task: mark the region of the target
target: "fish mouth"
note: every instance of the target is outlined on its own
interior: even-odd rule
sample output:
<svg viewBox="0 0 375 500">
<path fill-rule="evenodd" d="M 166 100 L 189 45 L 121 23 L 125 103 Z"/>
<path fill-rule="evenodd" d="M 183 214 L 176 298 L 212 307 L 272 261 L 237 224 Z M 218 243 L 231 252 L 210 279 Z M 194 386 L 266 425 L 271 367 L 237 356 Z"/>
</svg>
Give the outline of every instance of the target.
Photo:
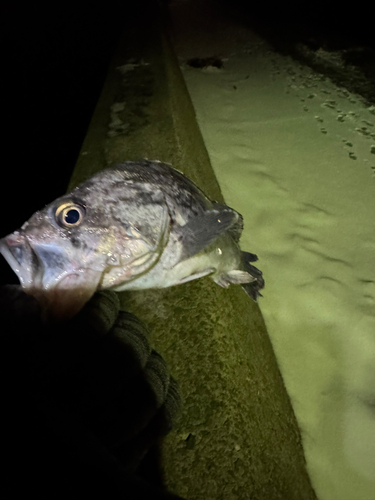
<svg viewBox="0 0 375 500">
<path fill-rule="evenodd" d="M 17 276 L 23 288 L 28 289 L 35 285 L 35 270 L 37 267 L 37 258 L 26 238 L 21 232 L 15 232 L 1 239 L 0 240 L 0 252 Z"/>
<path fill-rule="evenodd" d="M 54 288 L 60 284 L 67 276 L 72 275 L 79 274 L 79 271 L 62 247 L 51 242 L 45 243 L 35 242 L 31 240 L 21 231 L 17 231 L 0 240 L 0 252 L 16 274 L 22 286 L 25 290 L 49 290 Z"/>
<path fill-rule="evenodd" d="M 97 270 L 77 268 L 65 252 L 58 246 L 39 244 L 33 245 L 20 230 L 0 239 L 0 252 L 17 276 L 24 291 L 37 299 L 42 309 L 42 318 L 46 323 L 68 319 L 76 314 L 93 294 L 98 286 L 101 276 L 101 272 Z"/>
</svg>

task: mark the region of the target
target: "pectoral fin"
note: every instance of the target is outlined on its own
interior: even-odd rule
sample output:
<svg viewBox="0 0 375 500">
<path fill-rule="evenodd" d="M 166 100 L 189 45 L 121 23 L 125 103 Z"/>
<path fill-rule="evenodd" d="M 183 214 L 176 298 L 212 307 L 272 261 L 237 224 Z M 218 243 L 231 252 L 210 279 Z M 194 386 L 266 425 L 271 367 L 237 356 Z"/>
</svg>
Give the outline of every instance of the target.
<svg viewBox="0 0 375 500">
<path fill-rule="evenodd" d="M 221 211 L 213 210 L 205 213 L 192 219 L 184 226 L 178 229 L 178 235 L 183 247 L 182 255 L 182 259 L 187 259 L 199 253 L 216 239 L 230 228 L 237 223 L 238 217 L 238 213 L 229 209 Z"/>
<path fill-rule="evenodd" d="M 208 268 L 193 274 L 189 276 L 182 278 L 179 282 L 179 284 L 182 284 L 208 275 L 214 272 L 216 270 L 213 268 Z"/>
</svg>

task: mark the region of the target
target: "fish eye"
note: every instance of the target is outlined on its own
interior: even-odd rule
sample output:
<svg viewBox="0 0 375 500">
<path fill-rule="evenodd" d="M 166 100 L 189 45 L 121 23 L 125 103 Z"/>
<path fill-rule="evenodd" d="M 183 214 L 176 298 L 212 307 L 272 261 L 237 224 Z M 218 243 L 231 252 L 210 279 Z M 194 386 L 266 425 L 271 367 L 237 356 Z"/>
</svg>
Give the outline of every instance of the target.
<svg viewBox="0 0 375 500">
<path fill-rule="evenodd" d="M 69 228 L 77 226 L 81 223 L 85 214 L 85 210 L 84 207 L 75 203 L 70 202 L 62 204 L 58 207 L 55 213 L 55 217 L 58 224 L 62 227 Z"/>
</svg>

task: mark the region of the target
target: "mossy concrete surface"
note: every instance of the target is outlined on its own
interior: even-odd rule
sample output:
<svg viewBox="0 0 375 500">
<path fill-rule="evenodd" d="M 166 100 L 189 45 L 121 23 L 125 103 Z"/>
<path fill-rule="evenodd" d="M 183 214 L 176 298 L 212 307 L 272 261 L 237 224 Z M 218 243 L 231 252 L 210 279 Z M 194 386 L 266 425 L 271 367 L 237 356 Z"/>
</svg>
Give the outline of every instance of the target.
<svg viewBox="0 0 375 500">
<path fill-rule="evenodd" d="M 123 308 L 132 311 L 151 328 L 153 345 L 165 358 L 172 373 L 179 383 L 183 399 L 182 415 L 164 444 L 164 462 L 168 488 L 189 499 L 231 499 L 299 500 L 316 498 L 306 471 L 299 430 L 276 361 L 260 310 L 239 287 L 221 288 L 206 278 L 173 288 L 121 294 Z M 136 16 L 128 23 L 108 71 L 108 75 L 71 180 L 70 188 L 102 169 L 123 161 L 143 158 L 156 159 L 170 163 L 190 177 L 214 200 L 224 201 L 214 174 L 196 120 L 192 105 L 165 29 L 151 6 L 147 14 Z"/>
</svg>

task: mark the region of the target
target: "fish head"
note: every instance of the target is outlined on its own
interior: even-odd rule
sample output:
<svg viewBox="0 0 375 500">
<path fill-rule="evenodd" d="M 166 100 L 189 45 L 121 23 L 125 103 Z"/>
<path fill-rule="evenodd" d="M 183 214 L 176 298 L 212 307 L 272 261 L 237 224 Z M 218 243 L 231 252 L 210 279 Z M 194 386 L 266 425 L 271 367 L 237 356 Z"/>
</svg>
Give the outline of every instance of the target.
<svg viewBox="0 0 375 500">
<path fill-rule="evenodd" d="M 104 189 L 103 183 L 90 181 L 76 188 L 69 194 L 61 197 L 34 214 L 21 228 L 0 240 L 0 252 L 16 274 L 25 292 L 35 296 L 42 306 L 43 315 L 46 321 L 68 319 L 78 312 L 97 289 L 114 287 L 119 283 L 129 281 L 148 271 L 156 262 L 160 256 L 168 233 L 168 218 L 165 208 L 160 204 L 144 207 L 131 192 L 127 199 L 120 201 L 117 191 L 108 186 Z"/>
</svg>

